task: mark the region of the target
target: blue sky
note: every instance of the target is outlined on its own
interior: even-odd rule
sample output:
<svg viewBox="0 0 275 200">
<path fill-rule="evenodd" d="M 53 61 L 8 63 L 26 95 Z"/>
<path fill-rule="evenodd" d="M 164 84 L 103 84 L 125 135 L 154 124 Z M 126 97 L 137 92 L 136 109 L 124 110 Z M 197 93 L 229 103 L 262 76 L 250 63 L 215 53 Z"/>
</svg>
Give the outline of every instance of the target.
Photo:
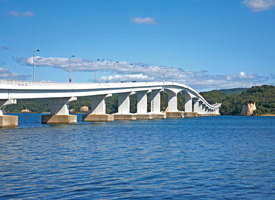
<svg viewBox="0 0 275 200">
<path fill-rule="evenodd" d="M 71 72 L 72 82 L 95 82 L 95 72 L 96 68 L 96 82 L 131 81 L 173 81 L 186 84 L 196 89 L 201 90 L 242 87 L 250 87 L 254 85 L 275 84 L 275 0 L 232 0 L 228 1 L 210 0 L 50 0 L 0 0 L 0 79 L 33 80 L 33 52 L 37 49 L 41 50 L 35 53 L 35 81 L 69 82 L 69 56 L 76 55 L 71 60 Z"/>
</svg>

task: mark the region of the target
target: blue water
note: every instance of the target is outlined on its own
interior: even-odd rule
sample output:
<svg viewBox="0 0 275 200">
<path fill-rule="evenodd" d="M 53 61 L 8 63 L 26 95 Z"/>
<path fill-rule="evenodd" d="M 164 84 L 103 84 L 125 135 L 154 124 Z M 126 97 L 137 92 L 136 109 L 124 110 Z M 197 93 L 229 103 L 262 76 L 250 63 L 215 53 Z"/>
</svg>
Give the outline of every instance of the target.
<svg viewBox="0 0 275 200">
<path fill-rule="evenodd" d="M 116 121 L 112 123 L 81 123 L 79 118 L 79 125 L 40 125 L 41 114 L 20 114 L 19 119 L 19 129 L 0 129 L 0 199 L 275 199 L 275 117 L 244 117 L 224 116 L 216 117 L 131 121 Z"/>
</svg>

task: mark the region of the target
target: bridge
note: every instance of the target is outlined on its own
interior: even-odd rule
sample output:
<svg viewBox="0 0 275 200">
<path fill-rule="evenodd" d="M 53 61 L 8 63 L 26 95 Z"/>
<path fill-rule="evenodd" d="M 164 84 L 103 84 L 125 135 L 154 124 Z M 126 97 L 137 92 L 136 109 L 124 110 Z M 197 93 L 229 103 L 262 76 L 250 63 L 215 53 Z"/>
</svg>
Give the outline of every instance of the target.
<svg viewBox="0 0 275 200">
<path fill-rule="evenodd" d="M 5 115 L 5 107 L 11 104 L 16 104 L 18 99 L 45 99 L 49 101 L 51 106 L 50 115 L 42 115 L 41 123 L 61 123 L 70 124 L 77 123 L 77 116 L 69 114 L 69 102 L 76 101 L 78 97 L 86 96 L 91 97 L 91 113 L 87 115 L 83 115 L 83 121 L 102 121 L 125 120 L 168 118 L 178 118 L 196 116 L 206 116 L 219 115 L 219 108 L 221 104 L 210 105 L 197 91 L 183 84 L 171 82 L 142 82 L 120 83 L 65 83 L 43 82 L 20 81 L 6 80 L 0 80 L 0 127 L 14 127 L 18 126 L 18 116 Z M 118 113 L 110 114 L 106 114 L 106 98 L 114 94 L 118 94 Z M 160 105 L 161 100 L 160 95 L 162 91 L 168 93 L 168 106 L 165 112 L 161 112 Z M 185 97 L 185 108 L 184 112 L 177 110 L 177 95 L 180 91 Z M 137 113 L 130 113 L 130 95 L 137 94 Z M 151 92 L 151 111 L 147 113 L 147 94 Z"/>
</svg>

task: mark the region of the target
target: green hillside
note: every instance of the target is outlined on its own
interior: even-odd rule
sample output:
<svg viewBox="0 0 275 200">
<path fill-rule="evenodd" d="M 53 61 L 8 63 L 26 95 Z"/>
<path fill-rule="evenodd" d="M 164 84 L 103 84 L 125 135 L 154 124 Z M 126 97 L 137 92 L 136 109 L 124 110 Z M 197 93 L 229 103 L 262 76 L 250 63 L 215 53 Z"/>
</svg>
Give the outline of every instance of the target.
<svg viewBox="0 0 275 200">
<path fill-rule="evenodd" d="M 235 94 L 240 94 L 248 89 L 249 88 L 235 88 L 231 89 L 227 89 L 217 90 L 227 95 L 228 96 Z"/>
<path fill-rule="evenodd" d="M 255 86 L 251 88 L 245 90 L 240 94 L 225 95 L 223 92 L 219 91 L 212 91 L 204 93 L 201 93 L 204 98 L 210 103 L 218 102 L 222 103 L 222 105 L 220 109 L 220 113 L 223 115 L 239 115 L 243 104 L 252 103 L 256 102 L 256 105 L 257 109 L 254 113 L 259 115 L 264 114 L 275 114 L 275 86 L 272 86 L 264 85 L 262 86 Z"/>
</svg>

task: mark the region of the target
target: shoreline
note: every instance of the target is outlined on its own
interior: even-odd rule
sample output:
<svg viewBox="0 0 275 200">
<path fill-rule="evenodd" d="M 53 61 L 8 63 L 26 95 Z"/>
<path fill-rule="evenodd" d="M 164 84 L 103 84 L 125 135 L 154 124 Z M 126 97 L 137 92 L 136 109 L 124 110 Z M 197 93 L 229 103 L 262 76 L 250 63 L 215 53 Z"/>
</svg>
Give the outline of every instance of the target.
<svg viewBox="0 0 275 200">
<path fill-rule="evenodd" d="M 50 112 L 7 112 L 7 114 L 50 114 Z M 247 117 L 275 117 L 275 114 L 264 114 L 260 115 L 253 115 Z M 74 113 L 68 113 L 71 114 L 90 114 L 86 112 L 76 112 Z M 222 116 L 242 116 L 240 115 L 219 115 Z M 106 113 L 109 114 L 113 114 L 111 113 Z"/>
</svg>

